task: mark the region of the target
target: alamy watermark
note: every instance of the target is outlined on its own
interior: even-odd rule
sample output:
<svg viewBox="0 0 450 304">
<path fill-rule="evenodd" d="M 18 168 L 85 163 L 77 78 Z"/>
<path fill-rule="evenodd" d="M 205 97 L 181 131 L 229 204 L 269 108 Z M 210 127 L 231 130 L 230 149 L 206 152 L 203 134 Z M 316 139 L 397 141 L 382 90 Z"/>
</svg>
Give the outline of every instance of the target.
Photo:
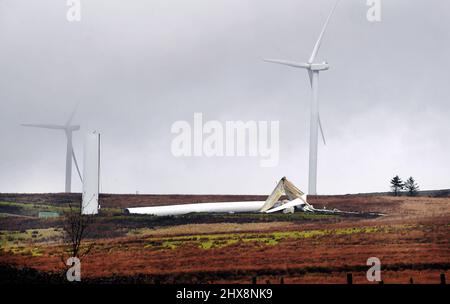
<svg viewBox="0 0 450 304">
<path fill-rule="evenodd" d="M 71 267 L 66 271 L 66 277 L 69 282 L 72 282 L 77 281 L 77 282 L 81 281 L 81 263 L 79 258 L 75 257 L 71 257 L 67 259 L 66 264 L 66 265 Z"/>
<path fill-rule="evenodd" d="M 226 121 L 225 123 L 213 120 L 204 122 L 202 113 L 194 113 L 194 119 L 193 124 L 187 121 L 177 121 L 172 124 L 171 133 L 177 135 L 172 139 L 171 148 L 172 154 L 176 157 L 189 157 L 193 156 L 218 157 L 260 157 L 260 167 L 273 167 L 278 165 L 279 159 L 279 121 Z"/>
<path fill-rule="evenodd" d="M 381 22 L 381 0 L 367 0 L 367 2 L 366 2 L 369 7 L 366 17 L 369 22 Z"/>
<path fill-rule="evenodd" d="M 67 0 L 67 6 L 69 6 L 66 16 L 67 21 L 72 22 L 80 22 L 81 20 L 81 1 L 79 0 Z"/>
<path fill-rule="evenodd" d="M 66 19 L 70 22 L 81 22 L 81 0 L 67 0 L 66 4 L 69 8 L 66 14 Z M 368 22 L 381 22 L 381 0 L 366 0 L 366 3 L 369 8 L 366 15 Z"/>
<path fill-rule="evenodd" d="M 368 270 L 366 274 L 366 277 L 369 282 L 381 282 L 381 262 L 379 258 L 375 257 L 371 257 L 367 260 L 366 265 L 371 266 Z"/>
</svg>

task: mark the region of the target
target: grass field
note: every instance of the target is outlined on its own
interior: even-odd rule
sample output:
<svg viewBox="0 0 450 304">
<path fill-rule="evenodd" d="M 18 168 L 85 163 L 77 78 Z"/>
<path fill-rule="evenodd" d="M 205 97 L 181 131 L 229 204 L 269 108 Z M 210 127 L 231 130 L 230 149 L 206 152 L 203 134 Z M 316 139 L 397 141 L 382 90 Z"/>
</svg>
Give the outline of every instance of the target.
<svg viewBox="0 0 450 304">
<path fill-rule="evenodd" d="M 382 264 L 382 279 L 387 283 L 408 283 L 411 277 L 415 283 L 438 283 L 440 273 L 447 273 L 450 266 L 450 198 L 367 196 L 358 195 L 313 197 L 309 201 L 317 207 L 337 208 L 341 210 L 384 213 L 382 217 L 372 217 L 362 214 L 351 216 L 321 215 L 300 213 L 290 214 L 196 214 L 174 217 L 133 216 L 122 214 L 121 207 L 128 206 L 159 204 L 163 196 L 117 196 L 102 197 L 102 211 L 90 228 L 89 235 L 85 245 L 93 244 L 92 252 L 82 260 L 82 277 L 85 282 L 194 283 L 199 282 L 222 283 L 250 283 L 253 277 L 257 277 L 258 282 L 278 283 L 283 278 L 284 283 L 345 283 L 347 272 L 353 273 L 355 283 L 368 283 L 365 278 L 366 262 L 369 257 L 378 257 Z M 25 269 L 38 271 L 44 274 L 59 273 L 63 267 L 61 256 L 66 247 L 62 243 L 62 230 L 63 218 L 40 219 L 35 216 L 40 211 L 56 211 L 62 213 L 68 209 L 70 202 L 76 203 L 79 198 L 76 194 L 44 195 L 0 195 L 0 261 L 0 267 L 19 272 Z M 204 201 L 205 197 L 190 197 L 190 201 Z M 213 200 L 236 200 L 222 196 Z M 181 196 L 176 196 L 175 200 L 181 201 Z M 169 202 L 175 198 L 168 196 Z"/>
</svg>

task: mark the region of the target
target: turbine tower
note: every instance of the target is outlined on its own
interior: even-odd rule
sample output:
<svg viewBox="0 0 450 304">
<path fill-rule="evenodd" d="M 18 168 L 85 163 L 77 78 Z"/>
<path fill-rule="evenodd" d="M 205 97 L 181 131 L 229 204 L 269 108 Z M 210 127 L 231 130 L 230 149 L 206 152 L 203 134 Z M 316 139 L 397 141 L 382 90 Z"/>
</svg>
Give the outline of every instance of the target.
<svg viewBox="0 0 450 304">
<path fill-rule="evenodd" d="M 308 194 L 313 195 L 317 194 L 316 186 L 317 180 L 317 163 L 319 127 L 320 129 L 324 144 L 326 145 L 325 138 L 320 119 L 318 99 L 319 79 L 319 72 L 329 70 L 329 66 L 328 62 L 314 63 L 321 44 L 325 32 L 332 16 L 340 0 L 337 0 L 329 15 L 323 27 L 309 59 L 306 63 L 281 60 L 271 59 L 266 59 L 263 61 L 285 65 L 296 68 L 302 68 L 307 70 L 310 81 L 312 92 L 311 114 L 310 121 L 310 136 L 309 159 L 309 171 L 308 190 Z"/>
<path fill-rule="evenodd" d="M 72 161 L 72 157 L 73 158 L 80 180 L 82 180 L 81 174 L 79 168 L 75 155 L 73 148 L 72 139 L 72 133 L 80 129 L 80 125 L 72 125 L 71 123 L 76 111 L 76 107 L 72 112 L 70 116 L 65 125 L 41 124 L 21 124 L 22 126 L 27 127 L 43 128 L 47 129 L 60 130 L 64 131 L 66 136 L 67 141 L 66 160 L 66 167 L 65 190 L 66 194 L 71 192 Z"/>
</svg>

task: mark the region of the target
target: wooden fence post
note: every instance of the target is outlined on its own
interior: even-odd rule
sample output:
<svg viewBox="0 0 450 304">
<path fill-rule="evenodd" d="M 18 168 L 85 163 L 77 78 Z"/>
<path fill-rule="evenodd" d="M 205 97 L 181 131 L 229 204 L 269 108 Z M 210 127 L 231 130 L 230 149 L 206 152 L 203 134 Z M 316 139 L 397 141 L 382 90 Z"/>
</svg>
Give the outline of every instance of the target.
<svg viewBox="0 0 450 304">
<path fill-rule="evenodd" d="M 353 280 L 352 273 L 347 273 L 347 284 L 353 284 Z"/>
</svg>

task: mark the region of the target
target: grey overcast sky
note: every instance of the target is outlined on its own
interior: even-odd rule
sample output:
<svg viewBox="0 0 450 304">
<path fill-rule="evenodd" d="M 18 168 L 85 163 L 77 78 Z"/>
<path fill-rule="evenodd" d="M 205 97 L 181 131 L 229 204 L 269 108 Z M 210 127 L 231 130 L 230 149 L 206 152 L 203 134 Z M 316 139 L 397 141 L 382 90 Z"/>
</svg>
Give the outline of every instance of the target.
<svg viewBox="0 0 450 304">
<path fill-rule="evenodd" d="M 82 0 L 81 22 L 68 22 L 66 0 L 0 0 L 0 192 L 60 192 L 64 191 L 65 139 L 63 132 L 19 127 L 19 123 L 65 123 L 75 103 L 81 103 L 73 122 L 81 124 L 81 130 L 73 134 L 75 150 L 82 164 L 84 134 L 91 129 L 102 132 L 102 168 L 101 191 L 112 193 L 156 193 L 269 194 L 278 179 L 285 175 L 302 189 L 307 190 L 310 95 L 307 72 L 261 62 L 264 57 L 306 61 L 334 0 Z M 450 0 L 382 0 L 382 22 L 368 23 L 366 0 L 342 0 L 335 13 L 317 59 L 329 61 L 331 69 L 320 76 L 320 111 L 328 143 L 319 147 L 318 190 L 320 194 L 348 193 L 389 190 L 389 178 L 396 174 L 416 177 L 422 189 L 450 188 L 450 30 Z M 175 158 L 171 153 L 171 125 L 178 120 L 193 121 L 193 112 L 202 112 L 205 120 L 257 120 L 280 121 L 280 159 L 278 167 L 262 168 L 255 157 L 209 157 Z M 73 189 L 80 192 L 81 184 L 73 173 Z"/>
</svg>

